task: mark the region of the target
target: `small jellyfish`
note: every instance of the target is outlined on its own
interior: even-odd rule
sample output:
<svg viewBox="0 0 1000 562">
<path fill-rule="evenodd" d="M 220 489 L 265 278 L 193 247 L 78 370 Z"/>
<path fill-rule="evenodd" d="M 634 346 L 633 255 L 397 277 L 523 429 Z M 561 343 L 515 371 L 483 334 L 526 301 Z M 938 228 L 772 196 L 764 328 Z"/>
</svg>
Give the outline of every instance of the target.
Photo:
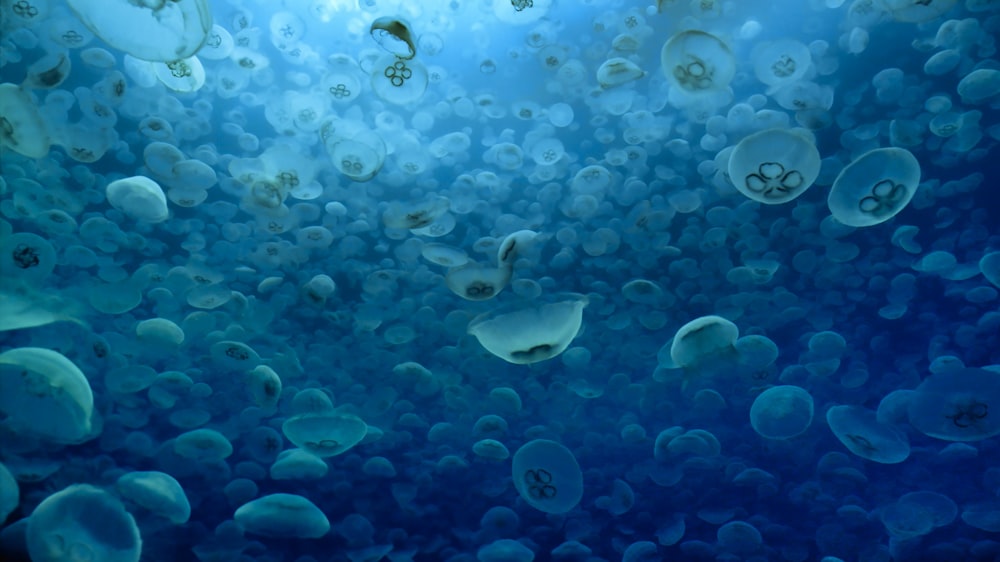
<svg viewBox="0 0 1000 562">
<path fill-rule="evenodd" d="M 770 87 L 778 87 L 795 82 L 805 76 L 811 65 L 811 54 L 807 46 L 798 41 L 787 39 L 782 39 L 776 41 L 764 43 L 755 46 L 751 54 L 754 72 L 758 80 Z"/>
<path fill-rule="evenodd" d="M 728 169 L 729 177 L 738 191 L 752 200 L 766 204 L 781 204 L 794 200 L 805 192 L 818 177 L 821 164 L 820 155 L 813 142 L 802 133 L 780 129 L 769 129 L 747 136 L 737 144 L 730 156 Z"/>
<path fill-rule="evenodd" d="M 413 36 L 408 23 L 401 18 L 387 17 L 380 17 L 373 21 L 370 27 L 370 35 L 381 47 L 401 60 L 412 59 L 416 53 Z"/>
<path fill-rule="evenodd" d="M 811 424 L 813 418 L 814 408 L 812 396 L 805 390 L 797 386 L 783 385 L 769 388 L 755 398 L 750 411 L 750 417 L 751 425 L 758 434 L 769 439 L 789 439 L 805 432 Z"/>
<path fill-rule="evenodd" d="M 627 59 L 619 57 L 614 57 L 604 62 L 597 70 L 597 80 L 600 86 L 605 89 L 614 88 L 642 78 L 647 74 L 638 65 Z"/>
<path fill-rule="evenodd" d="M 330 411 L 299 414 L 289 418 L 282 424 L 282 433 L 295 445 L 319 457 L 332 457 L 343 453 L 360 443 L 367 433 L 368 427 L 363 420 L 354 415 Z"/>
<path fill-rule="evenodd" d="M 552 358 L 563 352 L 578 334 L 582 326 L 582 312 L 589 301 L 583 295 L 569 295 L 553 302 L 503 307 L 481 315 L 469 323 L 468 330 L 490 353 L 508 362 L 516 364 L 530 364 Z"/>
<path fill-rule="evenodd" d="M 907 459 L 910 453 L 910 446 L 906 433 L 893 426 L 879 423 L 875 412 L 860 406 L 841 405 L 832 407 L 827 411 L 826 416 L 829 427 L 845 447 L 857 456 L 883 464 L 897 464 Z"/>
<path fill-rule="evenodd" d="M 512 275 L 512 267 L 493 268 L 473 262 L 469 262 L 463 265 L 449 269 L 445 279 L 446 284 L 453 293 L 467 300 L 476 301 L 488 300 L 497 296 L 508 284 Z"/>
<path fill-rule="evenodd" d="M 135 471 L 124 474 L 117 479 L 116 488 L 122 496 L 140 506 L 167 519 L 175 525 L 181 525 L 187 522 L 191 513 L 191 507 L 181 485 L 171 476 L 165 473 L 157 471 Z"/>
<path fill-rule="evenodd" d="M 919 161 L 908 150 L 892 147 L 871 150 L 852 162 L 841 171 L 829 192 L 828 205 L 835 219 L 848 226 L 861 227 L 876 225 L 889 220 L 901 211 L 913 198 L 919 183 L 921 173 Z"/>
<path fill-rule="evenodd" d="M 537 439 L 520 446 L 512 460 L 513 482 L 521 498 L 531 506 L 540 511 L 553 514 L 565 513 L 573 509 L 581 500 L 583 493 L 583 475 L 574 455 L 569 449 L 557 442 L 543 439 Z"/>
<path fill-rule="evenodd" d="M 428 72 L 425 66 L 417 59 L 403 59 L 391 54 L 387 54 L 374 62 L 371 73 L 371 85 L 374 92 L 380 99 L 398 105 L 407 105 L 420 99 L 423 95 L 429 82 Z"/>
<path fill-rule="evenodd" d="M 708 359 L 734 353 L 734 345 L 738 338 L 739 332 L 738 327 L 727 319 L 713 315 L 709 315 L 692 320 L 680 328 L 675 335 L 670 348 L 670 357 L 676 366 L 685 368 L 694 367 Z"/>
<path fill-rule="evenodd" d="M 130 217 L 141 222 L 156 223 L 165 221 L 169 216 L 166 197 L 158 183 L 144 176 L 134 176 L 110 182 L 106 188 L 106 194 L 110 204 Z"/>
</svg>

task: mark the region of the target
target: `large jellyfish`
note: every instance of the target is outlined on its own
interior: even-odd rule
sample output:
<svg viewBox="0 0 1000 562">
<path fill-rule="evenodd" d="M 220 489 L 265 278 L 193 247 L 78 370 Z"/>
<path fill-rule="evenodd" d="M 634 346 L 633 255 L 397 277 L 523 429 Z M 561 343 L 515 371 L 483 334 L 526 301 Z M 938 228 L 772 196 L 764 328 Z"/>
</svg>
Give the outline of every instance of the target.
<svg viewBox="0 0 1000 562">
<path fill-rule="evenodd" d="M 28 520 L 25 538 L 29 554 L 33 562 L 89 561 L 116 562 L 138 562 L 141 554 L 142 541 L 135 521 L 116 497 L 96 487 L 85 484 L 77 484 L 64 489 L 49 496 L 36 507 Z"/>
<path fill-rule="evenodd" d="M 919 161 L 908 151 L 901 148 L 880 148 L 869 151 L 852 162 L 841 171 L 829 192 L 828 205 L 835 219 L 848 226 L 861 227 L 876 225 L 889 220 L 901 211 L 913 198 L 920 180 L 921 171 Z"/>
<path fill-rule="evenodd" d="M 78 443 L 90 434 L 94 407 L 94 398 L 89 382 L 77 366 L 60 353 L 48 349 L 31 347 L 20 347 L 0 353 L 0 410 L 22 429 L 57 443 Z"/>
<path fill-rule="evenodd" d="M 1000 434 L 1000 373 L 978 368 L 964 368 L 954 372 L 933 374 L 924 379 L 911 396 L 908 408 L 910 424 L 924 434 L 941 440 L 966 442 L 983 440 Z"/>
<path fill-rule="evenodd" d="M 565 350 L 580 331 L 582 324 L 582 312 L 588 301 L 584 295 L 567 295 L 547 303 L 533 303 L 526 305 L 505 306 L 479 316 L 469 324 L 468 332 L 476 337 L 486 350 L 503 360 L 516 364 L 531 364 L 557 356 Z"/>
<path fill-rule="evenodd" d="M 161 62 L 170 62 L 189 57 L 199 50 L 208 38 L 213 24 L 211 13 L 207 0 L 174 0 L 167 2 L 137 2 L 130 0 L 68 0 L 69 6 L 90 30 L 110 45 L 142 60 Z"/>
<path fill-rule="evenodd" d="M 820 155 L 813 142 L 802 133 L 784 129 L 768 129 L 748 136 L 738 143 L 730 155 L 729 166 L 729 176 L 737 190 L 752 200 L 767 204 L 779 204 L 792 201 L 806 191 L 818 177 L 821 163 Z"/>
</svg>

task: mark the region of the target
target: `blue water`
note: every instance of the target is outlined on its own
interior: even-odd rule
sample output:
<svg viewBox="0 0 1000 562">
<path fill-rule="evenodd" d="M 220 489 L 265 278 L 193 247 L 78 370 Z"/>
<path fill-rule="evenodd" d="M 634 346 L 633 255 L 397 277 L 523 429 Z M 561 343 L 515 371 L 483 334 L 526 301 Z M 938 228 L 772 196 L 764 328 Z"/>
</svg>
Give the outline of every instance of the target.
<svg viewBox="0 0 1000 562">
<path fill-rule="evenodd" d="M 664 1 L 659 5 L 593 0 L 394 2 L 376 0 L 196 1 L 139 8 L 123 1 L 1 0 L 0 9 L 0 549 L 1 560 L 286 561 L 1000 561 L 1000 214 L 998 145 L 1000 3 L 990 0 Z"/>
</svg>

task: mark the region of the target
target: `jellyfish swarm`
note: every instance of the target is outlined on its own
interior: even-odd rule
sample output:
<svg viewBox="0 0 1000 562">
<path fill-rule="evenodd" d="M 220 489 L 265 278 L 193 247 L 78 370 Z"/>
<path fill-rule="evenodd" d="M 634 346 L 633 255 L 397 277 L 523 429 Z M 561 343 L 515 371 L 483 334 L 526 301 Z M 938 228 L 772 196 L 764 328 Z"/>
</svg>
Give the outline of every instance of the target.
<svg viewBox="0 0 1000 562">
<path fill-rule="evenodd" d="M 476 318 L 469 324 L 468 331 L 492 354 L 514 364 L 530 364 L 552 358 L 562 353 L 581 330 L 582 322 L 582 312 L 588 301 L 584 295 L 572 295 L 553 302 L 501 307 Z"/>
</svg>

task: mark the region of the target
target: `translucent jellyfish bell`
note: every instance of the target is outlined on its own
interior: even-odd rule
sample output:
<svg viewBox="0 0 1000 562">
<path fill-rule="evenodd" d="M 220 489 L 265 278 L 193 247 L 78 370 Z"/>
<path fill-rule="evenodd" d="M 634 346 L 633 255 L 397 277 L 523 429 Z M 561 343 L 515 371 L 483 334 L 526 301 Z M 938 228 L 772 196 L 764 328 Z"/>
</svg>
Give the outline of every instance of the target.
<svg viewBox="0 0 1000 562">
<path fill-rule="evenodd" d="M 335 103 L 346 105 L 353 101 L 360 95 L 362 90 L 361 71 L 356 61 L 350 56 L 343 54 L 335 54 L 327 58 L 329 71 L 321 80 L 322 87 L 331 97 Z"/>
<path fill-rule="evenodd" d="M 731 153 L 728 168 L 729 176 L 737 190 L 752 200 L 766 204 L 780 204 L 792 201 L 806 191 L 818 177 L 821 165 L 820 154 L 813 142 L 802 133 L 781 129 L 769 129 L 749 135 L 739 142 Z"/>
<path fill-rule="evenodd" d="M 206 79 L 206 73 L 198 57 L 194 56 L 188 58 L 176 60 L 164 63 L 153 63 L 157 79 L 171 91 L 182 93 L 189 93 L 198 91 L 204 84 Z"/>
<path fill-rule="evenodd" d="M 328 153 L 336 168 L 353 181 L 362 182 L 372 179 L 381 169 L 384 163 L 387 150 L 385 142 L 379 134 L 367 128 L 362 122 L 335 118 L 326 121 L 320 128 L 320 134 Z"/>
<path fill-rule="evenodd" d="M 829 192 L 828 205 L 835 219 L 848 226 L 861 227 L 876 225 L 889 220 L 901 211 L 912 199 L 919 184 L 921 172 L 918 160 L 906 149 L 892 147 L 871 150 L 852 162 L 841 171 Z"/>
<path fill-rule="evenodd" d="M 512 268 L 508 267 L 495 268 L 472 262 L 463 265 L 451 268 L 445 278 L 446 284 L 453 293 L 467 300 L 478 301 L 487 300 L 493 298 L 501 292 L 508 284 L 512 275 Z"/>
<path fill-rule="evenodd" d="M 468 333 L 474 336 L 487 351 L 504 360 L 514 364 L 530 364 L 552 358 L 562 353 L 579 333 L 582 326 L 582 312 L 589 302 L 584 295 L 566 295 L 552 302 L 523 304 L 501 307 L 477 317 L 468 325 Z"/>
<path fill-rule="evenodd" d="M 712 315 L 697 318 L 682 326 L 675 335 L 670 349 L 670 356 L 675 365 L 683 368 L 696 366 L 704 360 L 726 354 L 735 353 L 734 345 L 739 335 L 738 327 L 728 319 Z"/>
<path fill-rule="evenodd" d="M 949 11 L 959 0 L 879 0 L 883 9 L 889 13 L 895 20 L 908 23 L 923 23 L 934 19 Z"/>
<path fill-rule="evenodd" d="M 414 58 L 416 52 L 413 36 L 408 23 L 401 18 L 387 17 L 380 17 L 373 21 L 370 28 L 370 33 L 372 37 L 382 48 L 400 59 L 406 60 Z"/>
<path fill-rule="evenodd" d="M 343 453 L 360 443 L 367 433 L 367 424 L 359 418 L 350 414 L 327 411 L 300 414 L 287 419 L 282 426 L 282 432 L 293 444 L 321 458 L 335 456 Z"/>
<path fill-rule="evenodd" d="M 910 446 L 906 433 L 892 426 L 880 423 L 877 419 L 876 412 L 860 406 L 841 405 L 832 407 L 826 412 L 826 420 L 831 430 L 846 448 L 857 456 L 883 464 L 895 464 L 906 460 L 910 453 Z"/>
<path fill-rule="evenodd" d="M 51 141 L 42 116 L 37 105 L 29 94 L 23 89 L 12 83 L 0 84 L 0 139 L 0 146 L 9 148 L 18 153 L 30 158 L 41 158 L 48 153 Z"/>
<path fill-rule="evenodd" d="M 158 183 L 144 176 L 135 176 L 110 182 L 106 188 L 106 194 L 110 204 L 130 217 L 141 222 L 156 223 L 165 221 L 169 216 L 165 195 Z"/>
<path fill-rule="evenodd" d="M 512 462 L 513 482 L 521 498 L 532 507 L 546 513 L 557 514 L 568 512 L 578 505 L 583 496 L 583 475 L 578 463 L 571 451 L 559 443 L 550 440 L 536 439 L 521 446 L 514 455 Z"/>
<path fill-rule="evenodd" d="M 27 72 L 27 76 L 21 87 L 32 89 L 45 89 L 56 88 L 68 77 L 71 70 L 70 58 L 63 52 L 47 54 L 30 65 Z"/>
<path fill-rule="evenodd" d="M 751 54 L 756 77 L 764 84 L 772 87 L 784 85 L 797 81 L 805 76 L 811 64 L 811 54 L 807 46 L 798 41 L 786 39 L 756 45 Z"/>
<path fill-rule="evenodd" d="M 417 203 L 392 203 L 383 214 L 382 219 L 384 224 L 390 228 L 411 229 L 419 229 L 430 225 L 450 209 L 450 199 L 440 196 L 430 196 Z"/>
<path fill-rule="evenodd" d="M 38 562 L 72 561 L 139 562 L 142 542 L 138 528 L 133 518 L 115 496 L 91 485 L 79 484 L 70 486 L 45 498 L 34 510 L 28 520 L 25 532 L 25 540 L 31 560 Z"/>
<path fill-rule="evenodd" d="M 604 62 L 597 70 L 597 80 L 600 86 L 605 89 L 614 88 L 639 79 L 645 76 L 646 72 L 642 70 L 639 66 L 627 59 L 619 57 L 614 57 Z"/>
<path fill-rule="evenodd" d="M 137 471 L 126 473 L 117 479 L 116 488 L 122 496 L 150 511 L 162 516 L 178 526 L 187 522 L 190 516 L 191 508 L 188 500 L 180 484 L 171 476 L 165 473 L 157 471 Z"/>
<path fill-rule="evenodd" d="M 168 62 L 192 56 L 206 41 L 213 24 L 211 13 L 207 0 L 175 0 L 168 2 L 136 2 L 128 0 L 69 0 L 68 4 L 84 25 L 108 44 L 137 58 L 148 61 Z"/>
<path fill-rule="evenodd" d="M 388 53 L 374 62 L 371 74 L 371 82 L 372 88 L 376 95 L 383 100 L 398 105 L 407 105 L 421 98 L 426 90 L 429 80 L 426 68 L 418 59 L 401 59 Z"/>
<path fill-rule="evenodd" d="M 661 51 L 661 63 L 668 80 L 675 86 L 689 93 L 704 93 L 726 88 L 734 77 L 736 68 L 735 56 L 729 47 L 718 37 L 702 31 L 688 30 L 676 34 L 665 43 Z"/>
<path fill-rule="evenodd" d="M 783 385 L 769 388 L 755 398 L 750 411 L 750 418 L 751 424 L 755 431 L 762 436 L 769 439 L 789 439 L 805 432 L 812 422 L 814 410 L 813 399 L 807 391 L 797 386 Z"/>
<path fill-rule="evenodd" d="M 234 513 L 234 518 L 247 532 L 267 537 L 290 538 L 320 538 L 330 530 L 330 522 L 322 511 L 306 498 L 298 495 L 279 493 L 261 497 L 243 505 Z"/>
<path fill-rule="evenodd" d="M 922 381 L 910 399 L 908 414 L 911 425 L 919 431 L 931 437 L 948 441 L 966 442 L 983 440 L 1000 434 L 1000 374 L 985 369 L 965 368 L 952 373 L 933 374 Z"/>
<path fill-rule="evenodd" d="M 8 350 L 0 355 L 0 409 L 18 428 L 57 443 L 72 443 L 79 442 L 90 434 L 94 404 L 93 394 L 87 379 L 77 366 L 58 352 L 42 348 L 22 347 Z"/>
</svg>

